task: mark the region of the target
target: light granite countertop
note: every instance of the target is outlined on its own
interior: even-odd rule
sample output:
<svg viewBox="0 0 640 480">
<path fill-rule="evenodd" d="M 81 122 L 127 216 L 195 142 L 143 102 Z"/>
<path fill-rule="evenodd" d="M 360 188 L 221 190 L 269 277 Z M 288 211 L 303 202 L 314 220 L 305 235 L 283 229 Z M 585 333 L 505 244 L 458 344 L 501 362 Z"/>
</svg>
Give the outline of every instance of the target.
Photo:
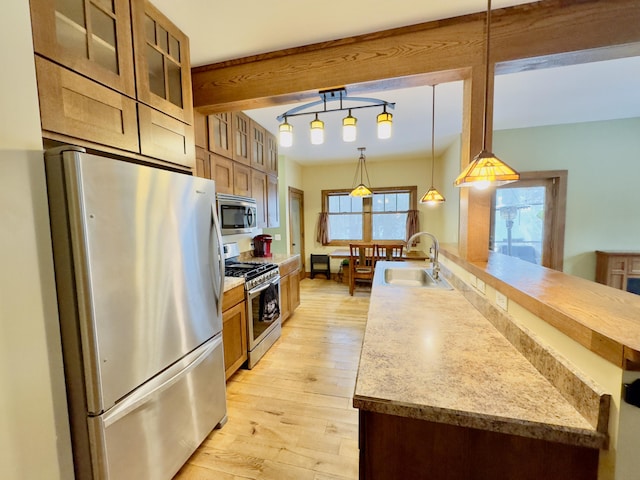
<svg viewBox="0 0 640 480">
<path fill-rule="evenodd" d="M 224 279 L 224 292 L 226 292 L 240 285 L 244 285 L 244 278 L 232 277 L 225 276 Z"/>
<path fill-rule="evenodd" d="M 603 447 L 604 438 L 516 348 L 456 290 L 432 289 L 386 285 L 382 282 L 383 269 L 377 267 L 372 292 L 353 401 L 354 407 L 364 410 L 499 432 L 594 448 Z M 417 262 L 383 262 L 382 265 L 404 268 L 425 265 Z"/>
<path fill-rule="evenodd" d="M 251 252 L 243 252 L 238 257 L 240 261 L 252 262 L 259 263 L 272 263 L 278 265 L 282 264 L 291 259 L 300 256 L 299 254 L 283 254 L 275 253 L 268 257 L 256 257 L 252 256 Z"/>
</svg>

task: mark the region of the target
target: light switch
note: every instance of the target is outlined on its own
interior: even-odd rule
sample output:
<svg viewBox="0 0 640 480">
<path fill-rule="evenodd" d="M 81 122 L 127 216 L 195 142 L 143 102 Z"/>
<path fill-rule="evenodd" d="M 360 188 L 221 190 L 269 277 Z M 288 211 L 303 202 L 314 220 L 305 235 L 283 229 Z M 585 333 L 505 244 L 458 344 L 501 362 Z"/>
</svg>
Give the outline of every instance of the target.
<svg viewBox="0 0 640 480">
<path fill-rule="evenodd" d="M 275 234 L 275 239 L 276 241 L 280 241 L 281 239 L 281 234 Z"/>
</svg>

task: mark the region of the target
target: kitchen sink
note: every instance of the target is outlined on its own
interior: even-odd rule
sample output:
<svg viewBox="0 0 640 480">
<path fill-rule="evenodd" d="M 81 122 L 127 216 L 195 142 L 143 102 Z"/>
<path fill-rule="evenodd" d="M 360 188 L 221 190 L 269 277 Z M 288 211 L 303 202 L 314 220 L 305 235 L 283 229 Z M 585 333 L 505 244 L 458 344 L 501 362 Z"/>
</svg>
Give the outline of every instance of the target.
<svg viewBox="0 0 640 480">
<path fill-rule="evenodd" d="M 434 279 L 428 269 L 424 268 L 386 268 L 383 273 L 383 284 L 401 286 L 427 288 L 435 288 L 452 290 L 451 285 L 443 278 Z"/>
</svg>

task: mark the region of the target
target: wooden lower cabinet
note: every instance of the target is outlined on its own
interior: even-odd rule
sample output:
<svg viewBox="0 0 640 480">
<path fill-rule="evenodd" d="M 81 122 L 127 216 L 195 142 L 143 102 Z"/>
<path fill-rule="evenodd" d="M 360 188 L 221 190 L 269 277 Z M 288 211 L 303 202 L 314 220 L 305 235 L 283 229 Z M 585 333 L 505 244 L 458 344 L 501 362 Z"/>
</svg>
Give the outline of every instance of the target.
<svg viewBox="0 0 640 480">
<path fill-rule="evenodd" d="M 247 332 L 246 305 L 244 297 L 244 285 L 240 285 L 224 293 L 223 298 L 223 312 L 222 316 L 223 326 L 222 330 L 224 355 L 225 371 L 226 379 L 229 379 L 242 365 L 247 359 Z"/>
<path fill-rule="evenodd" d="M 281 321 L 283 322 L 287 320 L 290 316 L 292 312 L 290 306 L 290 285 L 288 277 L 281 277 L 280 286 L 280 300 L 281 304 L 280 305 Z"/>
<path fill-rule="evenodd" d="M 300 256 L 298 255 L 279 265 L 281 278 L 280 286 L 281 296 L 281 312 L 282 322 L 286 321 L 300 304 L 300 275 L 301 265 Z"/>
<path fill-rule="evenodd" d="M 599 450 L 574 446 L 519 436 L 360 410 L 359 417 L 360 479 L 373 480 L 404 479 L 455 480 L 459 479 L 492 480 L 516 479 L 521 480 L 597 480 Z"/>
</svg>

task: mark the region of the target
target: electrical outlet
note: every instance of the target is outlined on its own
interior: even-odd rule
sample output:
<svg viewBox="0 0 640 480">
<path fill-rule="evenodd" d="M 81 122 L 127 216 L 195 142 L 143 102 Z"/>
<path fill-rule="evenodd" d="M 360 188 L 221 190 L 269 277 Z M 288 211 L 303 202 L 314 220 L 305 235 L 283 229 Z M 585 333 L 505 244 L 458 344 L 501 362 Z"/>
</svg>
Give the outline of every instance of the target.
<svg viewBox="0 0 640 480">
<path fill-rule="evenodd" d="M 470 285 L 474 287 L 476 287 L 476 283 L 477 279 L 474 275 L 470 275 L 469 280 Z"/>
<path fill-rule="evenodd" d="M 485 282 L 479 279 L 476 279 L 476 285 L 475 285 L 477 290 L 484 294 L 485 292 Z"/>
<path fill-rule="evenodd" d="M 281 241 L 281 234 L 275 234 L 275 241 Z"/>
<path fill-rule="evenodd" d="M 496 292 L 496 302 L 497 306 L 501 308 L 506 311 L 507 311 L 508 307 L 508 301 L 507 297 L 503 294 L 499 292 Z"/>
</svg>

